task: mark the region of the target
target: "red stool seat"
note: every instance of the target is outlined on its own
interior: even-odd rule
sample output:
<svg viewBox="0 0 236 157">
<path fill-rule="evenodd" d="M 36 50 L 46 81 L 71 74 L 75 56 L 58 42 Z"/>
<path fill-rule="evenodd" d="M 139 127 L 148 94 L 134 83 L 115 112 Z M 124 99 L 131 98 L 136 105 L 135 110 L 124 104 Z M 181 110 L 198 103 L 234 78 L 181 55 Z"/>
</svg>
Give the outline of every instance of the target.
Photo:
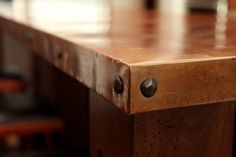
<svg viewBox="0 0 236 157">
<path fill-rule="evenodd" d="M 26 88 L 26 84 L 23 79 L 20 75 L 13 72 L 10 72 L 5 70 L 1 70 L 0 73 L 0 94 L 6 92 L 20 92 L 25 90 Z"/>
<path fill-rule="evenodd" d="M 56 115 L 50 107 L 49 104 L 47 104 L 42 100 L 38 98 L 34 98 L 30 96 L 24 95 L 12 95 L 8 94 L 4 95 L 0 98 L 0 139 L 6 139 L 11 136 L 24 137 L 31 137 L 35 135 L 42 135 L 45 139 L 48 149 L 55 147 L 53 142 L 52 137 L 54 133 L 63 133 L 64 128 L 64 124 L 63 120 Z M 27 147 L 30 149 L 33 147 L 32 140 L 30 140 L 30 145 L 29 143 Z"/>
<path fill-rule="evenodd" d="M 26 86 L 26 85 L 23 81 L 10 79 L 8 80 L 4 80 L 6 79 L 2 80 L 0 78 L 0 93 L 8 92 L 12 92 L 19 93 L 25 90 Z"/>
</svg>

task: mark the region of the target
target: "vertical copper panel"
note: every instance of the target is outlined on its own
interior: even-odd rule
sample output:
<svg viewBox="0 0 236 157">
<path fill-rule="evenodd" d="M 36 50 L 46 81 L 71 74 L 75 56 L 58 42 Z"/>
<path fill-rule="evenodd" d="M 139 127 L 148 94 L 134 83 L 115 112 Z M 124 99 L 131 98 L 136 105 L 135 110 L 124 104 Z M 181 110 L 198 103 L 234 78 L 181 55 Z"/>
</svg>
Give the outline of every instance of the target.
<svg viewBox="0 0 236 157">
<path fill-rule="evenodd" d="M 132 116 L 127 115 L 127 114 L 122 112 L 96 94 L 90 91 L 90 157 L 132 157 Z"/>
<path fill-rule="evenodd" d="M 135 157 L 142 157 L 146 156 L 151 157 L 232 157 L 233 128 L 234 124 L 234 116 L 235 102 L 220 104 L 216 104 L 213 106 L 201 106 L 170 110 L 159 111 L 150 113 L 145 113 L 134 115 L 134 149 Z"/>
</svg>

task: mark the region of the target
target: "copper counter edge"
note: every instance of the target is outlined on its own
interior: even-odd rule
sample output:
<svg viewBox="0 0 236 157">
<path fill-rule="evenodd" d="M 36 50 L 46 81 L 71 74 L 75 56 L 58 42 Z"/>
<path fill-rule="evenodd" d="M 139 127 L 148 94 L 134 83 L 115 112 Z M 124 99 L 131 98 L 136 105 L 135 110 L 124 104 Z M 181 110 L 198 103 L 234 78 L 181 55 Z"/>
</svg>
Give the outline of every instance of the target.
<svg viewBox="0 0 236 157">
<path fill-rule="evenodd" d="M 76 79 L 83 84 L 100 95 L 113 104 L 118 108 L 123 111 L 129 113 L 130 109 L 129 107 L 130 81 L 129 77 L 130 73 L 130 69 L 128 65 L 118 60 L 118 59 L 109 57 L 99 53 L 89 48 L 77 44 L 57 36 L 23 24 L 1 17 L 0 18 L 0 27 L 3 31 L 7 32 L 16 38 L 21 42 L 27 46 L 29 50 L 37 54 L 62 71 Z M 116 93 L 114 89 L 114 82 L 117 77 L 122 77 L 124 89 L 123 93 Z"/>
<path fill-rule="evenodd" d="M 131 66 L 131 70 L 130 109 L 131 114 L 143 112 L 168 109 L 200 105 L 207 104 L 211 104 L 236 100 L 236 91 L 235 93 L 236 85 L 236 55 L 235 57 L 218 59 L 216 60 L 208 60 L 192 62 L 177 63 L 156 65 L 142 66 Z M 148 98 L 145 97 L 140 90 L 140 86 L 143 80 L 148 78 L 153 78 L 157 81 L 158 87 L 157 91 L 152 97 Z"/>
</svg>

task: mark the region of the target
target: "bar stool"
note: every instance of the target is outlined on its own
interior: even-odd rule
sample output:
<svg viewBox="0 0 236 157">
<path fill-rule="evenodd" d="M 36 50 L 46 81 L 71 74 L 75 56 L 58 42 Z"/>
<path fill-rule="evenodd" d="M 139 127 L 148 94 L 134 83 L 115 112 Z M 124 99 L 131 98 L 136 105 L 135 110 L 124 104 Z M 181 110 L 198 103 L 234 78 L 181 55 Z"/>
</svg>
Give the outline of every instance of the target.
<svg viewBox="0 0 236 157">
<path fill-rule="evenodd" d="M 5 92 L 13 92 L 18 93 L 24 91 L 26 88 L 26 84 L 21 76 L 15 73 L 4 70 L 0 70 L 0 94 L 4 93 Z"/>
<path fill-rule="evenodd" d="M 0 98 L 0 140 L 12 139 L 11 137 L 27 138 L 26 142 L 26 146 L 28 150 L 32 150 L 34 147 L 34 143 L 31 138 L 32 136 L 37 135 L 42 135 L 46 142 L 47 149 L 51 149 L 54 148 L 53 135 L 55 133 L 63 133 L 64 123 L 46 104 L 45 106 L 45 101 L 26 95 L 19 95 L 6 94 Z"/>
</svg>

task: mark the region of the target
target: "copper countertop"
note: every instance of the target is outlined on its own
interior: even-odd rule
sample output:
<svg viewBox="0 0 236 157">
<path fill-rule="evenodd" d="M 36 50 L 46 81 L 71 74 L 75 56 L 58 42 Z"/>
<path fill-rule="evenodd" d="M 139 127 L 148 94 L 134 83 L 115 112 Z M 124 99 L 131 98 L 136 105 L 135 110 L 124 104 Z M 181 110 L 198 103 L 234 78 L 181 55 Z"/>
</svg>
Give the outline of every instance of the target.
<svg viewBox="0 0 236 157">
<path fill-rule="evenodd" d="M 136 10 L 118 10 L 114 9 L 108 4 L 91 4 L 74 1 L 49 1 L 31 0 L 26 3 L 20 1 L 13 3 L 1 2 L 0 7 L 0 26 L 2 30 L 10 33 L 21 40 L 35 52 L 42 56 L 51 63 L 68 74 L 72 76 L 113 103 L 114 105 L 128 113 L 133 113 L 188 106 L 203 104 L 212 104 L 218 102 L 232 101 L 236 100 L 236 19 L 235 14 L 217 13 L 170 13 L 158 11 Z M 148 98 L 144 97 L 140 91 L 140 84 L 147 78 L 154 78 L 158 84 L 158 89 L 154 96 Z M 114 81 L 119 75 L 124 83 L 124 92 L 118 95 L 113 88 Z"/>
</svg>

